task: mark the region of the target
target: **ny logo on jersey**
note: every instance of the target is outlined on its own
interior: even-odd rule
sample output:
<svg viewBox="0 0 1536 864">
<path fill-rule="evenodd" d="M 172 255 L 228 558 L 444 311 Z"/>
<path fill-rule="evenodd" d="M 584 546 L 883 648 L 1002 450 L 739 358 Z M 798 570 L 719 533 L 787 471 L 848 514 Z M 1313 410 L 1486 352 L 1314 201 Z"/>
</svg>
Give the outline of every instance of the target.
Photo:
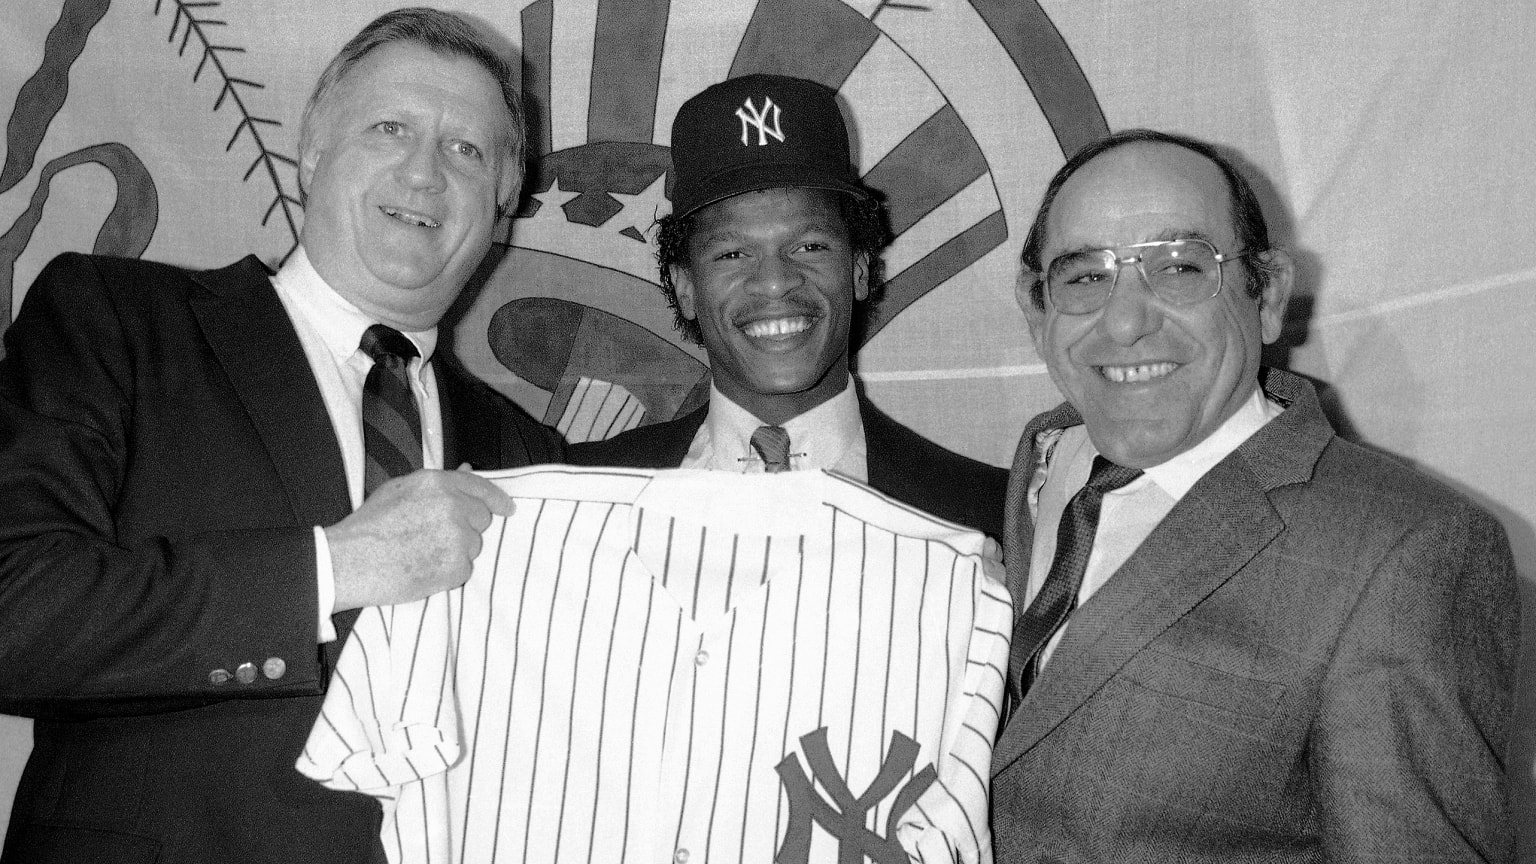
<svg viewBox="0 0 1536 864">
<path fill-rule="evenodd" d="M 807 864 L 809 857 L 813 824 L 818 824 L 839 842 L 839 862 L 868 860 L 877 864 L 906 864 L 910 860 L 895 837 L 898 821 L 936 779 L 936 771 L 930 763 L 899 790 L 886 818 L 884 837 L 866 827 L 867 813 L 889 795 L 913 766 L 921 746 L 899 732 L 895 732 L 879 773 L 863 794 L 855 798 L 829 752 L 825 726 L 799 738 L 814 778 L 832 798 L 830 803 L 817 793 L 812 779 L 805 775 L 797 755 L 791 751 L 776 767 L 789 803 L 788 824 L 784 840 L 775 859 L 776 864 Z"/>
<path fill-rule="evenodd" d="M 745 100 L 743 108 L 738 108 L 735 113 L 741 122 L 741 142 L 743 146 L 749 146 L 749 130 L 754 127 L 758 133 L 757 146 L 767 146 L 769 136 L 783 143 L 785 139 L 780 126 L 781 109 L 770 98 L 765 96 L 763 106 L 760 110 L 754 107 L 750 96 Z M 771 110 L 771 129 L 768 123 Z"/>
</svg>

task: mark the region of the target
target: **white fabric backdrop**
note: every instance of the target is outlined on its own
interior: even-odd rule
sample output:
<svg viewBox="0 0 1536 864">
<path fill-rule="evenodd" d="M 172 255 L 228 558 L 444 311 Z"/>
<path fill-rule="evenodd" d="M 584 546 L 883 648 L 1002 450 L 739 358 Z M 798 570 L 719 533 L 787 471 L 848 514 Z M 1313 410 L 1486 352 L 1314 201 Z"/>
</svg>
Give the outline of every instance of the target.
<svg viewBox="0 0 1536 864">
<path fill-rule="evenodd" d="M 1177 0 L 1132 4 L 1101 0 L 858 0 L 467 0 L 442 6 L 474 14 L 524 51 L 543 165 L 529 180 L 530 203 L 511 229 L 511 248 L 463 316 L 456 347 L 471 368 L 576 438 L 617 412 L 624 422 L 670 415 L 702 372 L 698 352 L 671 332 L 641 235 L 664 199 L 665 144 L 673 110 L 689 94 L 732 73 L 770 68 L 835 82 L 856 127 L 860 167 L 891 199 L 900 236 L 886 257 L 893 284 L 857 364 L 870 395 L 896 416 L 958 451 L 1006 465 L 1025 420 L 1058 399 L 1029 343 L 1011 292 L 1017 254 L 1042 187 L 1069 147 L 1099 129 L 1148 126 L 1195 135 L 1238 150 L 1259 177 L 1283 242 L 1300 256 L 1302 280 L 1286 339 L 1273 358 L 1326 384 L 1336 416 L 1350 436 L 1398 454 L 1490 506 L 1511 532 L 1532 606 L 1536 599 L 1536 401 L 1526 393 L 1536 367 L 1536 85 L 1536 3 L 1360 0 Z M 318 5 L 298 0 L 195 7 L 175 0 L 9 0 L 0 30 L 0 107 L 9 118 L 0 181 L 0 327 L 6 326 L 45 261 L 63 250 L 112 251 L 196 266 L 219 266 L 251 251 L 274 263 L 290 251 L 301 217 L 294 171 L 298 116 L 310 85 L 337 45 L 393 2 L 353 0 Z M 1532 729 L 1536 721 L 1536 664 L 1526 662 L 1516 761 L 1522 823 L 1535 826 Z M 0 720 L 0 777 L 15 776 L 29 740 L 25 721 Z M 8 806 L 10 781 L 0 778 L 0 812 Z"/>
</svg>

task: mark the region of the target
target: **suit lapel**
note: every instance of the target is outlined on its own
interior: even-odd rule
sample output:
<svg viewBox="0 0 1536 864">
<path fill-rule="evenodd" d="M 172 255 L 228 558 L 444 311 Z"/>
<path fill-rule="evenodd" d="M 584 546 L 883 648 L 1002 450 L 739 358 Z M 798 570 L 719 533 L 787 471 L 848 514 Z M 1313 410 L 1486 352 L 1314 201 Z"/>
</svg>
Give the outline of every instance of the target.
<svg viewBox="0 0 1536 864">
<path fill-rule="evenodd" d="M 1029 486 L 1039 466 L 1043 455 L 1037 444 L 1042 433 L 1082 424 L 1080 417 L 1070 405 L 1064 403 L 1055 409 L 1038 416 L 1027 425 L 1021 437 L 1011 469 L 1005 498 L 1003 551 L 1006 568 L 1006 583 L 1015 602 L 1014 616 L 1016 622 L 1024 610 L 1022 605 L 1033 549 L 1033 521 L 1027 499 Z"/>
<path fill-rule="evenodd" d="M 229 267 L 192 276 L 210 292 L 193 298 L 190 304 L 206 338 L 252 422 L 286 493 L 296 524 L 329 525 L 351 512 L 342 457 L 321 394 L 293 327 L 263 267 L 253 256 Z"/>
<path fill-rule="evenodd" d="M 947 504 L 956 497 L 975 490 L 965 490 L 958 480 L 945 475 L 942 467 L 932 459 L 937 448 L 881 411 L 860 394 L 858 398 L 859 413 L 865 442 L 865 465 L 868 485 L 892 497 L 926 512 L 956 521 L 961 521 Z"/>
<path fill-rule="evenodd" d="M 1202 477 L 1108 582 L 1074 613 L 1059 647 L 996 743 L 992 762 L 994 775 L 1011 765 L 1100 690 L 1129 660 L 1241 570 L 1285 528 L 1269 500 L 1269 492 L 1279 486 L 1306 481 L 1332 434 L 1309 386 L 1291 374 L 1267 369 L 1261 379 L 1266 392 L 1290 407 Z M 1039 456 L 1033 445 L 1039 432 L 1081 420 L 1064 406 L 1034 420 L 1025 431 L 1009 482 L 1006 551 L 1010 588 L 1027 580 L 1033 528 L 1024 497 Z"/>
<path fill-rule="evenodd" d="M 1196 485 L 1099 591 L 1074 613 L 1060 644 L 999 741 L 993 768 L 999 771 L 1024 753 L 1103 687 L 1130 659 L 1232 577 L 1279 534 L 1284 525 L 1263 490 L 1241 464 L 1224 461 Z"/>
<path fill-rule="evenodd" d="M 860 418 L 865 438 L 866 468 L 869 486 L 888 494 L 896 495 L 891 490 L 894 485 L 904 479 L 903 471 L 894 461 L 899 456 L 908 459 L 912 458 L 912 454 L 898 453 L 900 448 L 893 446 L 885 420 L 886 418 L 860 395 L 859 400 Z"/>
<path fill-rule="evenodd" d="M 654 455 L 659 464 L 673 467 L 680 466 L 686 457 L 696 434 L 707 418 L 708 403 L 690 414 L 658 426 Z"/>
</svg>

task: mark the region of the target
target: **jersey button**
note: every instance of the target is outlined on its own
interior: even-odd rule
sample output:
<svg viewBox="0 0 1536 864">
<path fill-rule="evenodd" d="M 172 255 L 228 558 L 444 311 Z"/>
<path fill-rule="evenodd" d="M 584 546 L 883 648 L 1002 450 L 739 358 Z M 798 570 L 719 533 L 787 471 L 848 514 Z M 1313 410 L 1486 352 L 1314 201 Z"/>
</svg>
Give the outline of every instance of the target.
<svg viewBox="0 0 1536 864">
<path fill-rule="evenodd" d="M 674 858 L 675 864 L 686 864 L 689 859 L 690 855 L 689 851 L 685 848 L 680 848 L 675 851 Z"/>
<path fill-rule="evenodd" d="M 703 650 L 696 652 L 695 659 L 696 666 L 703 667 L 708 663 L 710 658 L 708 652 Z M 686 855 L 686 850 L 681 850 L 682 854 Z M 682 864 L 682 862 L 678 862 L 678 864 Z"/>
</svg>

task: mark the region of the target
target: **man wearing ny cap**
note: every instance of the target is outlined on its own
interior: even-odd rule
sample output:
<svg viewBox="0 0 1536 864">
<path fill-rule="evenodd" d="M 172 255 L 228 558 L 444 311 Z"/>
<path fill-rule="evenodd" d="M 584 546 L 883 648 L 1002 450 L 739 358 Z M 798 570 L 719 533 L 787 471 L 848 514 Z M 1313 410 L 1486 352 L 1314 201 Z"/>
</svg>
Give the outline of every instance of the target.
<svg viewBox="0 0 1536 864">
<path fill-rule="evenodd" d="M 0 397 L 0 711 L 35 717 L 34 748 L 17 792 L 3 858 L 9 862 L 157 862 L 165 864 L 380 861 L 380 805 L 370 797 L 321 789 L 293 769 L 358 609 L 437 593 L 465 581 L 484 527 L 511 503 L 491 482 L 453 467 L 496 468 L 560 459 L 555 435 L 447 363 L 437 348 L 437 324 L 485 255 L 500 211 L 515 200 L 522 175 L 521 111 L 507 61 L 463 19 L 436 10 L 402 9 L 379 17 L 348 42 L 321 76 L 303 118 L 298 169 L 307 207 L 299 247 L 273 275 L 254 256 L 219 270 L 195 271 L 144 261 L 72 254 L 59 257 L 41 273 L 5 336 Z"/>
<path fill-rule="evenodd" d="M 813 81 L 756 73 L 715 84 L 683 104 L 672 126 L 673 212 L 660 221 L 658 257 L 662 287 L 683 336 L 704 346 L 712 371 L 709 404 L 689 415 L 571 448 L 570 459 L 578 464 L 700 468 L 744 472 L 823 468 L 838 470 L 912 506 L 999 538 L 1006 472 L 942 449 L 887 416 L 858 394 L 849 369 L 849 337 L 861 304 L 877 292 L 885 230 L 879 204 L 852 169 L 847 131 L 833 91 Z"/>
<path fill-rule="evenodd" d="M 833 92 L 814 82 L 758 74 L 716 85 L 683 105 L 673 129 L 675 214 L 662 223 L 660 256 L 669 298 L 710 357 L 714 384 L 706 411 L 576 449 L 574 462 L 603 467 L 519 475 L 508 490 L 518 499 L 508 543 L 490 542 L 458 604 L 433 602 L 365 613 L 300 767 L 321 782 L 368 790 L 388 800 L 384 843 L 404 861 L 449 861 L 458 850 L 507 849 L 518 860 L 808 862 L 988 862 L 985 776 L 1001 700 L 1011 606 L 1002 587 L 994 542 L 964 525 L 997 531 L 1005 473 L 941 450 L 859 402 L 848 371 L 849 336 L 858 303 L 869 296 L 881 237 L 878 207 L 850 170 L 846 131 Z"/>
</svg>

